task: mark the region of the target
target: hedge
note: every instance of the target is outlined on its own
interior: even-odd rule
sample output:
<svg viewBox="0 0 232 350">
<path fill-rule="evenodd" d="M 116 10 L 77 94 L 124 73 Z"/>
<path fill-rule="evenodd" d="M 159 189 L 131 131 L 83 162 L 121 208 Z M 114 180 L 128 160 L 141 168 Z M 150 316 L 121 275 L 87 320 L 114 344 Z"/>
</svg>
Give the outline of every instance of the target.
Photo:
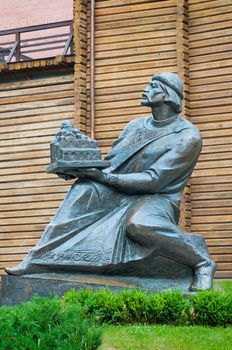
<svg viewBox="0 0 232 350">
<path fill-rule="evenodd" d="M 167 291 L 154 294 L 137 290 L 125 290 L 119 293 L 113 293 L 106 289 L 95 292 L 88 290 L 82 290 L 78 291 L 72 290 L 66 293 L 63 299 L 65 303 L 70 304 L 79 305 L 83 307 L 87 316 L 94 315 L 95 319 L 101 323 L 120 324 L 132 324 L 136 323 L 153 324 L 195 325 L 220 326 L 232 325 L 232 294 L 227 294 L 221 291 L 211 290 L 201 291 L 194 294 L 185 295 L 179 291 Z"/>
</svg>

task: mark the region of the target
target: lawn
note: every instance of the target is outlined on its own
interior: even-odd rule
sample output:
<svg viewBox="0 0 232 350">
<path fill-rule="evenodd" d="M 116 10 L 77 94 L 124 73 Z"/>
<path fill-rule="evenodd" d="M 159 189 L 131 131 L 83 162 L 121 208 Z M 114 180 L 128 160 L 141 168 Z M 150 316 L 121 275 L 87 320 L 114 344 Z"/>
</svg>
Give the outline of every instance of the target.
<svg viewBox="0 0 232 350">
<path fill-rule="evenodd" d="M 215 280 L 213 284 L 213 289 L 220 290 L 222 290 L 227 293 L 232 293 L 232 280 Z"/>
<path fill-rule="evenodd" d="M 218 327 L 186 326 L 178 327 L 166 325 L 130 325 L 126 326 L 105 326 L 104 328 L 102 345 L 99 348 L 99 350 L 232 350 L 232 327 L 222 328 Z M 213 288 L 223 290 L 227 293 L 232 293 L 232 281 L 223 281 L 216 281 Z"/>
<path fill-rule="evenodd" d="M 195 326 L 190 326 L 178 327 L 163 325 L 148 326 L 142 325 L 133 325 L 129 326 L 106 326 L 103 333 L 103 342 L 99 349 L 100 350 L 232 350 L 232 327 L 222 328 L 215 328 Z"/>
</svg>

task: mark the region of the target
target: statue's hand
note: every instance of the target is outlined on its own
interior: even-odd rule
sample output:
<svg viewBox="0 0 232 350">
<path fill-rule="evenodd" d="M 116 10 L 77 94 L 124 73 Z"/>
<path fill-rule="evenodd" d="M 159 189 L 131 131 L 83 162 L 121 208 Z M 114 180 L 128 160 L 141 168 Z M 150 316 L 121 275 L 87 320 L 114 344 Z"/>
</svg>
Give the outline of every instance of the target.
<svg viewBox="0 0 232 350">
<path fill-rule="evenodd" d="M 94 168 L 91 168 L 87 169 L 78 169 L 76 176 L 79 178 L 84 179 L 89 179 L 94 180 L 99 182 L 104 183 L 105 175 L 101 170 Z"/>
<path fill-rule="evenodd" d="M 57 173 L 58 176 L 66 181 L 69 180 L 77 178 L 82 179 L 89 179 L 97 181 L 103 183 L 105 182 L 106 175 L 100 170 L 95 168 L 91 168 L 87 169 L 78 169 L 74 171 L 69 170 L 67 173 Z"/>
<path fill-rule="evenodd" d="M 65 180 L 66 181 L 71 180 L 76 178 L 76 176 L 69 174 L 67 174 L 57 173 L 57 176 Z"/>
</svg>

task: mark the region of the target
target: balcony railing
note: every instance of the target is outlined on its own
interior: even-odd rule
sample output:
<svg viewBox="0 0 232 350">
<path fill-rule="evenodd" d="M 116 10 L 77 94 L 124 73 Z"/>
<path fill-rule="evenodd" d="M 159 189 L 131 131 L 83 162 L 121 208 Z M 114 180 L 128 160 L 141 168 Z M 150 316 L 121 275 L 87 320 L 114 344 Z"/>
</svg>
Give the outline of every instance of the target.
<svg viewBox="0 0 232 350">
<path fill-rule="evenodd" d="M 8 63 L 13 62 L 17 62 L 42 58 L 53 57 L 57 55 L 73 55 L 73 21 L 67 21 L 57 22 L 14 29 L 0 31 L 0 62 L 4 62 Z"/>
</svg>

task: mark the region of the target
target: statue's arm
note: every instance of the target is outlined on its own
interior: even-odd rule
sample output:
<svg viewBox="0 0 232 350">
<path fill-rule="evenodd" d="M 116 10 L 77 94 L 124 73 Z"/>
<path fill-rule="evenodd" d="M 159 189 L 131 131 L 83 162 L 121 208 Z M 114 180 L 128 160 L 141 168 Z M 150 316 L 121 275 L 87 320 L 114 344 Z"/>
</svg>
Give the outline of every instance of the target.
<svg viewBox="0 0 232 350">
<path fill-rule="evenodd" d="M 108 174 L 106 175 L 104 180 L 103 181 L 104 184 L 109 185 L 113 187 L 121 192 L 129 194 L 139 194 L 154 193 L 154 191 L 152 187 L 151 187 L 153 183 L 153 178 L 151 174 L 147 172 L 146 172 L 141 173 L 119 174 Z"/>
<path fill-rule="evenodd" d="M 155 162 L 148 170 L 141 173 L 117 174 L 107 174 L 103 177 L 101 182 L 105 184 L 110 185 L 122 192 L 129 194 L 154 194 L 159 192 L 164 187 L 176 179 L 198 158 L 201 148 L 201 139 L 199 135 L 193 134 L 194 135 L 189 134 L 188 137 L 184 138 L 182 142 L 175 145 L 172 149 L 168 151 Z"/>
</svg>

